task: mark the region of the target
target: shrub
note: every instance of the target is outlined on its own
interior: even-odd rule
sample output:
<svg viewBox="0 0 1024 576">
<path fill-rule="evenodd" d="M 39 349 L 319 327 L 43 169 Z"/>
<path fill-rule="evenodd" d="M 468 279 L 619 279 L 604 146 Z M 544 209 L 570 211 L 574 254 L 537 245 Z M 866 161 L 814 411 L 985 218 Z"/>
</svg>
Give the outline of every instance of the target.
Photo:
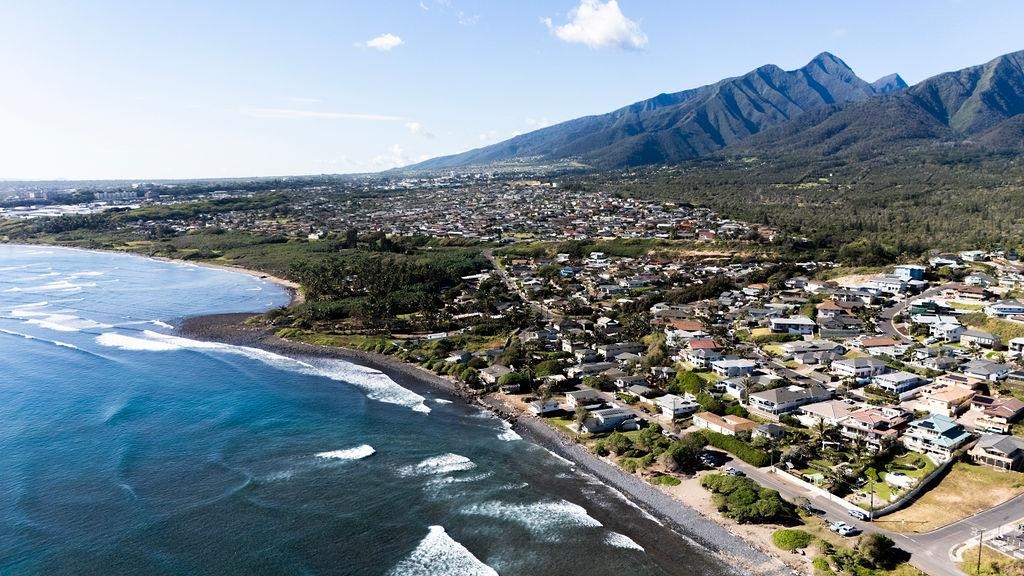
<svg viewBox="0 0 1024 576">
<path fill-rule="evenodd" d="M 813 538 L 811 534 L 802 530 L 790 529 L 781 529 L 774 532 L 772 536 L 772 540 L 775 545 L 782 550 L 791 551 L 797 549 L 806 548 L 811 542 Z"/>
<path fill-rule="evenodd" d="M 709 445 L 716 447 L 731 453 L 742 460 L 756 467 L 760 467 L 767 466 L 770 462 L 770 458 L 768 454 L 762 450 L 755 448 L 735 437 L 709 431 L 703 431 Z"/>
<path fill-rule="evenodd" d="M 673 486 L 677 486 L 681 484 L 681 480 L 675 476 L 667 475 L 659 475 L 651 478 L 651 483 L 657 485 Z"/>
<path fill-rule="evenodd" d="M 797 518 L 796 508 L 793 504 L 783 500 L 777 491 L 763 488 L 749 478 L 745 477 L 712 474 L 702 478 L 701 485 L 713 493 L 717 509 L 722 515 L 733 519 L 740 523 L 791 522 Z"/>
</svg>

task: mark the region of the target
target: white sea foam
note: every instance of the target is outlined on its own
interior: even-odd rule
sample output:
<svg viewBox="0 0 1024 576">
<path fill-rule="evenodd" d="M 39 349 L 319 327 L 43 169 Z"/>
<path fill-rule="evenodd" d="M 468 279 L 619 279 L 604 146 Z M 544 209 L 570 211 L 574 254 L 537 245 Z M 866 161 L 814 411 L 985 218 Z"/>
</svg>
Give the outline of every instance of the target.
<svg viewBox="0 0 1024 576">
<path fill-rule="evenodd" d="M 64 293 L 81 291 L 84 288 L 96 287 L 96 283 L 86 283 L 78 284 L 70 282 L 67 280 L 61 280 L 56 282 L 30 287 L 16 287 L 6 290 L 6 292 L 25 292 L 29 293 L 50 292 L 57 292 Z"/>
<path fill-rule="evenodd" d="M 149 323 L 158 327 L 159 327 L 167 329 L 172 329 L 175 328 L 171 325 L 162 321 L 158 320 L 150 320 Z"/>
<path fill-rule="evenodd" d="M 30 311 L 20 310 L 15 311 L 13 315 L 17 317 L 28 318 L 27 322 L 53 331 L 70 332 L 78 332 L 84 330 L 96 330 L 110 328 L 112 325 L 99 323 L 89 319 L 79 317 L 74 315 L 56 313 L 52 314 Z"/>
<path fill-rule="evenodd" d="M 433 402 L 437 404 L 450 404 L 454 403 L 450 400 L 438 398 L 434 398 L 436 399 L 433 399 Z"/>
<path fill-rule="evenodd" d="M 196 351 L 207 351 L 240 355 L 263 362 L 276 368 L 348 383 L 362 390 L 369 399 L 407 407 L 416 412 L 428 413 L 432 410 L 425 404 L 425 398 L 399 385 L 383 372 L 340 360 L 316 360 L 316 365 L 256 348 L 201 341 L 178 337 L 145 329 L 138 338 L 112 333 L 102 335 L 96 341 L 102 345 L 130 350 L 151 351 L 171 351 L 184 349 Z"/>
<path fill-rule="evenodd" d="M 392 576 L 498 576 L 497 572 L 474 556 L 467 548 L 450 537 L 441 526 L 431 526 L 427 535 L 407 558 L 398 563 L 387 575 Z"/>
<path fill-rule="evenodd" d="M 148 339 L 140 338 L 114 333 L 104 333 L 97 336 L 95 340 L 99 345 L 129 351 L 138 351 L 161 352 L 180 350 L 181 347 L 171 343 L 161 342 Z"/>
<path fill-rule="evenodd" d="M 432 410 L 425 404 L 425 398 L 399 385 L 386 374 L 377 370 L 340 360 L 325 360 L 316 362 L 320 375 L 339 381 L 345 382 L 355 386 L 361 390 L 371 399 L 381 402 L 395 404 L 408 407 L 417 412 L 428 413 Z"/>
<path fill-rule="evenodd" d="M 46 301 L 40 301 L 42 302 L 29 303 L 16 305 L 12 307 L 12 310 L 20 310 L 25 308 L 29 308 L 44 307 L 50 304 Z"/>
<path fill-rule="evenodd" d="M 606 543 L 612 546 L 620 548 L 637 550 L 645 553 L 645 549 L 627 536 L 616 532 L 611 532 L 605 539 Z"/>
<path fill-rule="evenodd" d="M 315 454 L 315 457 L 322 459 L 351 460 L 356 460 L 368 457 L 376 453 L 375 448 L 365 444 L 360 446 L 352 448 L 323 452 Z"/>
<path fill-rule="evenodd" d="M 552 456 L 558 460 L 572 467 L 575 467 L 575 463 L 568 459 L 547 448 L 542 448 L 546 451 Z"/>
<path fill-rule="evenodd" d="M 514 522 L 527 528 L 536 538 L 546 541 L 557 541 L 565 535 L 565 527 L 601 527 L 602 523 L 590 516 L 584 507 L 565 500 L 522 504 L 498 501 L 490 501 L 461 508 L 460 513 L 472 516 L 480 516 Z"/>
<path fill-rule="evenodd" d="M 512 430 L 512 424 L 506 421 L 502 421 L 504 426 L 504 430 L 498 435 L 498 438 L 504 441 L 512 441 L 521 440 L 522 438 L 519 434 Z"/>
<path fill-rule="evenodd" d="M 461 455 L 451 453 L 447 453 L 443 455 L 427 458 L 415 465 L 410 465 L 399 468 L 398 473 L 402 476 L 411 476 L 442 475 L 460 471 L 470 470 L 476 468 L 476 464 L 466 457 Z"/>
</svg>

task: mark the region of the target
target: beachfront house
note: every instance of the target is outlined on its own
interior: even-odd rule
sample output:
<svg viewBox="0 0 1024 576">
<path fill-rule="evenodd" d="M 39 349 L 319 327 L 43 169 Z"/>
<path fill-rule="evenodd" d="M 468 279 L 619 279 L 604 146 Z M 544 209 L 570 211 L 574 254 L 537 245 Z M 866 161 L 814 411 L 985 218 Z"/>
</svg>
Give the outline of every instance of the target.
<svg viewBox="0 0 1024 576">
<path fill-rule="evenodd" d="M 586 408 L 602 404 L 604 403 L 604 399 L 597 390 L 587 388 L 578 390 L 570 391 L 565 394 L 566 400 L 566 405 L 568 410 L 573 411 L 582 406 Z"/>
<path fill-rule="evenodd" d="M 758 423 L 748 419 L 733 415 L 719 416 L 710 412 L 701 412 L 693 415 L 693 424 L 695 427 L 726 435 L 734 436 L 738 433 L 746 431 L 750 431 L 758 427 Z"/>
<path fill-rule="evenodd" d="M 697 402 L 672 394 L 666 394 L 654 400 L 656 405 L 660 408 L 661 414 L 665 417 L 671 419 L 683 418 L 695 413 L 701 407 Z"/>
<path fill-rule="evenodd" d="M 624 425 L 629 421 L 635 419 L 635 414 L 630 410 L 618 406 L 614 406 L 609 408 L 591 411 L 582 424 L 580 430 L 581 432 L 590 434 L 606 432 L 615 430 Z"/>
</svg>

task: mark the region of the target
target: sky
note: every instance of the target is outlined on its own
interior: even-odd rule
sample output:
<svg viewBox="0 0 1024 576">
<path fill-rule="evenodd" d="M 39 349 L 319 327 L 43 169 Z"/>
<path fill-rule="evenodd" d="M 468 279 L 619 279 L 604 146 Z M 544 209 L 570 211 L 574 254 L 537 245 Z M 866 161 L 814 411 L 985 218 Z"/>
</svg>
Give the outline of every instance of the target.
<svg viewBox="0 0 1024 576">
<path fill-rule="evenodd" d="M 1024 47 L 1024 3 L 1017 0 L 755 1 L 706 2 L 677 0 L 518 0 L 228 1 L 0 0 L 0 179 L 156 179 L 372 172 L 483 146 L 554 123 L 612 110 L 666 92 L 677 92 L 741 74 L 768 63 L 798 69 L 822 51 L 833 52 L 868 82 L 897 71 L 910 85 L 939 73 L 982 63 Z"/>
</svg>

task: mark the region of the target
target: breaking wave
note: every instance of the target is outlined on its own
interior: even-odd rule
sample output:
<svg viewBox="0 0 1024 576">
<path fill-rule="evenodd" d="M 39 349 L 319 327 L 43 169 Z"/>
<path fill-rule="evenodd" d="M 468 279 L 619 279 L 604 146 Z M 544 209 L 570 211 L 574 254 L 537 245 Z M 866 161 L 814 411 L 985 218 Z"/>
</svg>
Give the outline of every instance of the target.
<svg viewBox="0 0 1024 576">
<path fill-rule="evenodd" d="M 616 532 L 611 532 L 605 539 L 606 543 L 614 547 L 628 549 L 632 549 L 645 552 L 645 549 L 627 536 Z"/>
<path fill-rule="evenodd" d="M 430 526 L 428 534 L 408 557 L 397 564 L 387 575 L 392 576 L 498 576 L 497 572 L 474 556 L 469 550 L 449 536 L 442 526 Z"/>
<path fill-rule="evenodd" d="M 402 467 L 398 470 L 399 475 L 404 476 L 414 476 L 441 475 L 456 472 L 470 470 L 476 468 L 476 464 L 467 457 L 451 453 L 447 453 L 442 455 L 428 458 L 416 464 Z"/>
<path fill-rule="evenodd" d="M 460 509 L 461 513 L 472 516 L 479 516 L 516 523 L 526 528 L 537 538 L 547 541 L 558 541 L 565 535 L 565 527 L 601 527 L 602 523 L 589 515 L 584 507 L 565 500 L 522 504 L 498 501 L 492 501 L 471 505 Z"/>
<path fill-rule="evenodd" d="M 360 446 L 352 448 L 323 452 L 315 454 L 315 458 L 338 460 L 356 460 L 368 457 L 376 453 L 376 450 L 370 446 L 365 444 Z"/>
</svg>

